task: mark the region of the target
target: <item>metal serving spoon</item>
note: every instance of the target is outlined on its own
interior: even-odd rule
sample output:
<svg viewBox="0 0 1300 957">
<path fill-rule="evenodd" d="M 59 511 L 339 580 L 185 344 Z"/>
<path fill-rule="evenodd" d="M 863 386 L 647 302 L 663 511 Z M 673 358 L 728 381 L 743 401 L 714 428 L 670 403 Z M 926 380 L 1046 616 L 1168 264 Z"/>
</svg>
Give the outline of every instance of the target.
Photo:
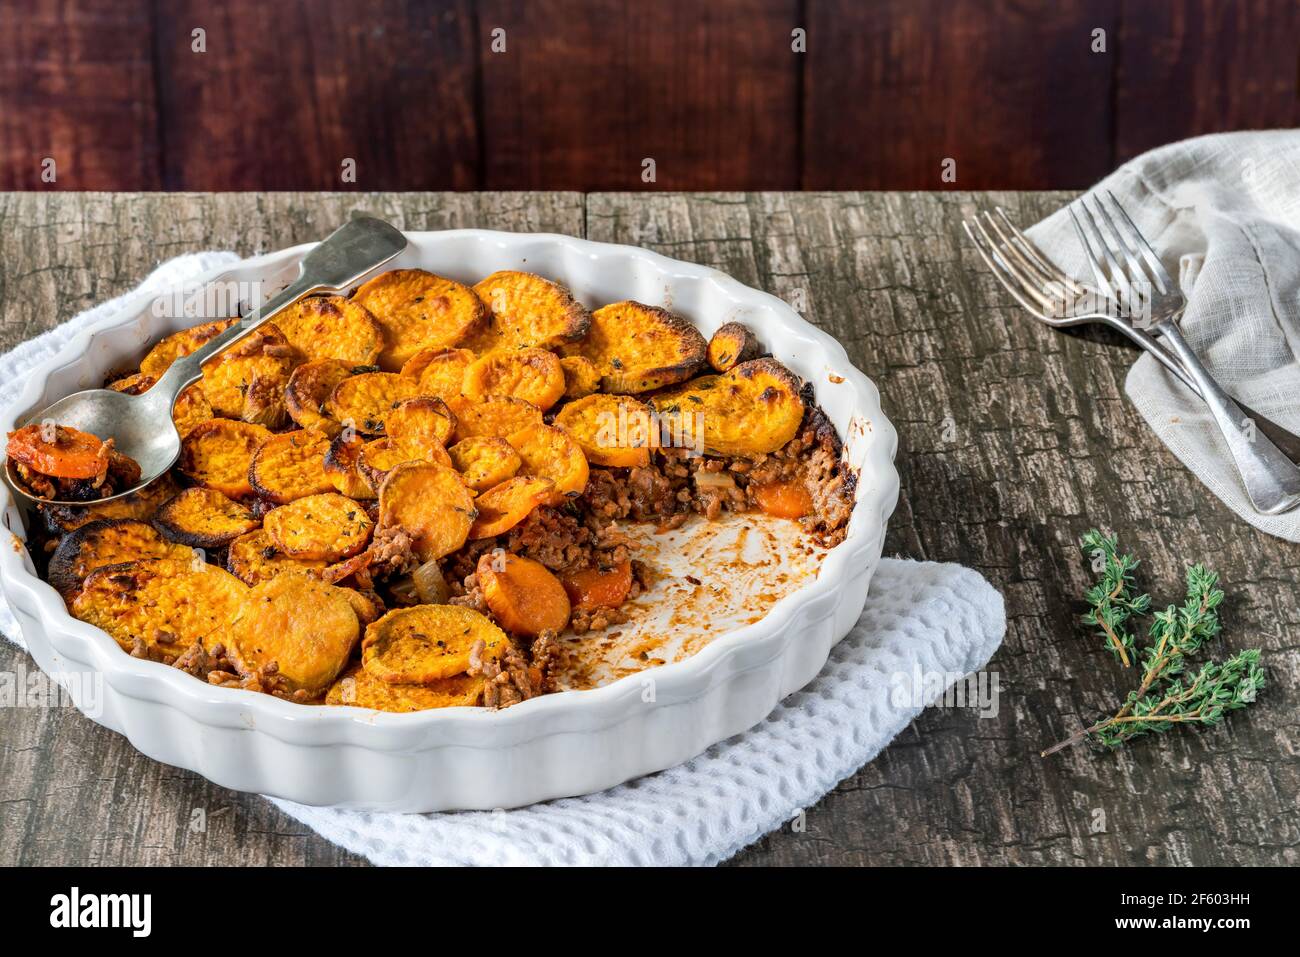
<svg viewBox="0 0 1300 957">
<path fill-rule="evenodd" d="M 344 225 L 309 252 L 300 265 L 297 279 L 270 300 L 187 356 L 177 359 L 149 390 L 135 396 L 107 389 L 79 391 L 25 417 L 19 426 L 46 421 L 88 432 L 102 439 L 113 438 L 117 450 L 135 460 L 142 469 L 139 483 L 108 498 L 77 502 L 42 499 L 28 493 L 14 474 L 12 461 L 6 459 L 5 477 L 15 494 L 32 503 L 62 505 L 98 504 L 135 492 L 168 470 L 180 454 L 181 440 L 172 419 L 172 408 L 181 391 L 202 376 L 201 365 L 209 358 L 242 339 L 304 295 L 324 291 L 341 292 L 403 251 L 408 246 L 404 235 L 392 225 L 373 218 L 359 217 Z"/>
</svg>

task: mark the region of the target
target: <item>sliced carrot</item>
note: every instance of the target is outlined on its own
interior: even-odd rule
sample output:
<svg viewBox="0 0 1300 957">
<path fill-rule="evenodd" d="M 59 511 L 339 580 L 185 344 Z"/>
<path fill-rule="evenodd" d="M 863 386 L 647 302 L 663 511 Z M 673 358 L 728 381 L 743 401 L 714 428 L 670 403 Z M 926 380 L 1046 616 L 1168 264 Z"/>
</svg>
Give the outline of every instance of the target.
<svg viewBox="0 0 1300 957">
<path fill-rule="evenodd" d="M 494 618 L 506 631 L 535 638 L 544 630 L 561 631 L 568 623 L 571 611 L 569 598 L 563 585 L 545 566 L 534 560 L 497 550 L 481 555 L 476 570 L 477 580 L 485 601 Z"/>
<path fill-rule="evenodd" d="M 597 608 L 616 608 L 623 604 L 630 590 L 632 582 L 632 566 L 630 561 L 625 560 L 608 567 L 588 567 L 571 570 L 563 574 L 561 580 L 574 608 L 585 610 Z"/>
<path fill-rule="evenodd" d="M 812 510 L 813 505 L 811 497 L 801 481 L 795 480 L 787 480 L 753 486 L 754 497 L 762 512 L 775 517 L 797 519 L 808 515 Z"/>
<path fill-rule="evenodd" d="M 468 540 L 487 538 L 502 534 L 520 523 L 538 506 L 547 502 L 555 491 L 555 484 L 552 480 L 543 478 L 516 476 L 482 493 L 474 502 L 478 514 L 469 531 Z"/>
</svg>

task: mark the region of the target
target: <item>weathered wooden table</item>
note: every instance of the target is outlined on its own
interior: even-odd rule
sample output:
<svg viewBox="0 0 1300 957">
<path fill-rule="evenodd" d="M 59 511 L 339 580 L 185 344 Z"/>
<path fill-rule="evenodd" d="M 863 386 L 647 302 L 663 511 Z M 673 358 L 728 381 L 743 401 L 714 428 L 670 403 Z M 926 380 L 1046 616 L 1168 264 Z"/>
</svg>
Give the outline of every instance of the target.
<svg viewBox="0 0 1300 957">
<path fill-rule="evenodd" d="M 188 251 L 221 248 L 251 254 L 322 237 L 357 208 L 410 228 L 486 227 L 563 233 L 637 245 L 712 266 L 788 300 L 803 296 L 808 318 L 843 341 L 855 363 L 875 380 L 901 437 L 902 498 L 891 523 L 885 553 L 973 565 L 1006 595 L 1009 632 L 993 663 L 1002 691 L 998 715 L 982 719 L 970 709 L 930 709 L 873 762 L 808 811 L 806 832 L 776 832 L 738 856 L 738 864 L 1252 864 L 1300 862 L 1300 727 L 1297 710 L 1300 548 L 1263 536 L 1230 515 L 1147 431 L 1121 390 L 1133 354 L 1112 338 L 1053 333 L 1018 314 L 963 240 L 959 219 L 978 205 L 999 201 L 1018 222 L 1031 223 L 1069 199 L 1068 194 L 283 194 L 197 195 L 0 194 L 0 348 L 6 349 L 137 283 L 157 261 Z M 360 863 L 258 798 L 214 787 L 196 775 L 157 764 L 71 709 L 0 710 L 0 864 L 347 864 Z M 1161 600 L 1175 600 L 1185 563 L 1204 559 L 1226 579 L 1225 643 L 1264 648 L 1271 684 L 1255 708 L 1215 730 L 1167 735 L 1110 755 L 1079 748 L 1045 761 L 1037 753 L 1119 698 L 1130 681 L 1076 622 L 1087 574 L 1074 543 L 1093 524 L 1116 531 L 1140 556 Z M 0 671 L 30 667 L 28 656 L 0 643 Z"/>
</svg>

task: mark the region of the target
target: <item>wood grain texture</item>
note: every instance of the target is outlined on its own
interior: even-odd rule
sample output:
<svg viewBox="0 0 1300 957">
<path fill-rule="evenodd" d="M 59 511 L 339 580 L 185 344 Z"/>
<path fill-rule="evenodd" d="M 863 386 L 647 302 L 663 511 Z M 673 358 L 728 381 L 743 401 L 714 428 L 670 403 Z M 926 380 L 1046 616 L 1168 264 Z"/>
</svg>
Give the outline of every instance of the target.
<svg viewBox="0 0 1300 957">
<path fill-rule="evenodd" d="M 800 58 L 791 51 L 791 30 L 798 24 L 796 0 L 748 0 L 708 5 L 689 0 L 634 4 L 610 0 L 581 3 L 570 0 L 483 0 L 478 6 L 482 43 L 484 188 L 637 189 L 709 189 L 743 182 L 756 189 L 795 188 L 799 182 L 798 97 Z M 505 51 L 494 53 L 489 45 L 495 31 L 504 31 Z M 643 181 L 643 160 L 655 161 L 655 181 Z"/>
<path fill-rule="evenodd" d="M 157 48 L 160 123 L 164 132 L 164 189 L 279 189 L 472 188 L 479 183 L 479 141 L 474 105 L 476 55 L 470 3 L 407 2 L 364 5 L 304 0 L 269 4 L 246 0 L 215 4 L 199 0 L 176 0 L 158 5 Z M 205 30 L 206 52 L 194 52 L 193 30 Z M 350 158 L 355 164 L 355 180 L 343 180 L 343 163 Z"/>
<path fill-rule="evenodd" d="M 1018 222 L 1033 222 L 1066 201 L 1070 194 L 773 194 L 534 195 L 0 196 L 0 348 L 7 348 L 86 305 L 129 287 L 158 259 L 188 250 L 228 246 L 250 254 L 318 236 L 352 209 L 368 209 L 408 226 L 479 225 L 547 229 L 639 245 L 718 268 L 787 299 L 806 297 L 808 319 L 835 335 L 881 390 L 885 410 L 899 430 L 902 497 L 890 525 L 886 554 L 963 563 L 979 569 L 1006 597 L 1010 632 L 992 664 L 1002 689 L 998 715 L 982 719 L 971 709 L 929 709 L 876 759 L 807 811 L 807 831 L 779 830 L 737 856 L 735 864 L 1300 864 L 1299 697 L 1300 562 L 1296 546 L 1267 538 L 1237 520 L 1188 474 L 1143 425 L 1121 390 L 1133 354 L 1108 336 L 1056 334 L 1023 318 L 961 240 L 960 219 L 979 205 L 1001 203 Z M 70 710 L 0 710 L 0 863 L 357 863 L 255 797 L 233 794 L 139 756 L 121 739 Z M 1211 731 L 1173 734 L 1110 755 L 1078 749 L 1044 762 L 1037 753 L 1115 701 L 1130 680 L 1076 623 L 1088 575 L 1073 542 L 1092 524 L 1113 530 L 1144 559 L 1142 576 L 1162 600 L 1176 600 L 1184 562 L 1205 559 L 1226 580 L 1225 637 L 1214 652 L 1262 646 L 1271 683 L 1256 707 Z M 13 671 L 31 660 L 0 644 L 0 669 Z M 192 828 L 196 807 L 207 815 L 207 831 Z"/>
<path fill-rule="evenodd" d="M 951 188 L 941 176 L 945 159 L 956 161 L 956 188 L 967 189 L 1085 186 L 1109 170 L 1114 64 L 1113 52 L 1091 53 L 1092 31 L 1100 28 L 1113 37 L 1117 23 L 1118 0 L 997 0 L 883 0 L 865 4 L 852 0 L 807 0 L 809 39 L 803 109 L 805 153 L 803 180 L 804 188 Z"/>
<path fill-rule="evenodd" d="M 1122 162 L 1165 142 L 1224 129 L 1224 117 L 1232 117 L 1232 127 L 1244 129 L 1289 127 L 1300 124 L 1300 6 L 1291 0 L 1187 0 L 1177 3 L 1147 3 L 1125 0 L 1120 34 L 1116 104 L 1116 158 Z"/>
</svg>

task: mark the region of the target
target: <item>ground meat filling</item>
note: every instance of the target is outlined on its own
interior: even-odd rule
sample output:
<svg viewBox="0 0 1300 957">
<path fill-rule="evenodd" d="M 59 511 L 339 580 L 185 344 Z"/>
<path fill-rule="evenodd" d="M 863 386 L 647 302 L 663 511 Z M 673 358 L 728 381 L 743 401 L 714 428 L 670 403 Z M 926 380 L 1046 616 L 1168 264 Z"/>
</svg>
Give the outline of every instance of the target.
<svg viewBox="0 0 1300 957">
<path fill-rule="evenodd" d="M 483 659 L 485 644 L 480 640 L 471 648 L 468 675 L 485 677 L 483 706 L 492 710 L 508 707 L 553 690 L 550 674 L 559 652 L 555 631 L 544 631 L 533 641 L 526 653 L 512 643 L 500 659 Z"/>
</svg>

